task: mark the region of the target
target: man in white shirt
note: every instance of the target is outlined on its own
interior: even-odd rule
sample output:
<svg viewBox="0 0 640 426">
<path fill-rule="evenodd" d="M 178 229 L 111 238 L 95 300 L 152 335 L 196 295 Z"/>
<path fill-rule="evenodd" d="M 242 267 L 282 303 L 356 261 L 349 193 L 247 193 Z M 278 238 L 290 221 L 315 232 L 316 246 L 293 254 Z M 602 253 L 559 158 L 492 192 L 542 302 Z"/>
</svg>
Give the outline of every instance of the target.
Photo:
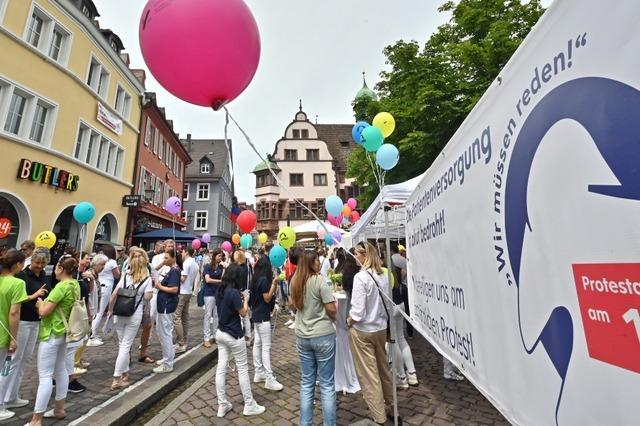
<svg viewBox="0 0 640 426">
<path fill-rule="evenodd" d="M 193 290 L 193 287 L 198 274 L 199 269 L 197 263 L 193 257 L 194 253 L 194 248 L 183 248 L 182 254 L 183 262 L 183 268 L 181 274 L 181 283 L 179 293 L 179 298 L 178 305 L 173 318 L 177 344 L 175 347 L 175 353 L 181 353 L 186 351 L 187 345 L 186 346 L 190 319 L 189 312 L 189 305 Z"/>
<path fill-rule="evenodd" d="M 319 259 L 321 266 L 320 274 L 321 274 L 327 283 L 331 283 L 329 276 L 329 270 L 331 267 L 331 262 L 330 262 L 328 254 L 321 247 L 318 251 Z"/>
</svg>

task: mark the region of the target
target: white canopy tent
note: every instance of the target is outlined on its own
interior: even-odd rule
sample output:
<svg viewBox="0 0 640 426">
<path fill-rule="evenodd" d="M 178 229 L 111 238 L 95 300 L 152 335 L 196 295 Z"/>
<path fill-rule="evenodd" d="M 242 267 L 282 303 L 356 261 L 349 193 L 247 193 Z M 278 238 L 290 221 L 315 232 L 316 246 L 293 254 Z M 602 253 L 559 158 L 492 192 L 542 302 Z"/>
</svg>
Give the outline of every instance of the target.
<svg viewBox="0 0 640 426">
<path fill-rule="evenodd" d="M 394 239 L 400 239 L 405 238 L 405 203 L 424 176 L 420 175 L 407 181 L 396 184 L 385 185 L 382 191 L 376 198 L 365 212 L 361 216 L 360 220 L 351 228 L 351 238 L 354 244 L 369 239 L 387 238 Z M 384 207 L 389 207 L 387 214 L 388 223 L 385 225 Z"/>
<path fill-rule="evenodd" d="M 297 226 L 293 228 L 295 233 L 298 234 L 313 233 L 313 234 L 317 233 L 319 222 L 315 220 L 313 220 Z M 337 230 L 343 234 L 347 232 L 337 227 L 325 222 L 323 222 L 326 228 L 331 232 L 335 231 Z"/>
</svg>

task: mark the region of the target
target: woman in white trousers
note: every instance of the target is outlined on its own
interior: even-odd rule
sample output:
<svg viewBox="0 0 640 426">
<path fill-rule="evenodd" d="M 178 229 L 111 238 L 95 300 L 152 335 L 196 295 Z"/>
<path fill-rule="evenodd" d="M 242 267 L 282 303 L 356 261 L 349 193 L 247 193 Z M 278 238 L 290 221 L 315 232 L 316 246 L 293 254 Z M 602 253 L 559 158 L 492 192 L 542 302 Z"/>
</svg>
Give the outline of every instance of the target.
<svg viewBox="0 0 640 426">
<path fill-rule="evenodd" d="M 244 402 L 243 414 L 247 416 L 260 414 L 265 411 L 264 407 L 257 404 L 253 397 L 248 370 L 247 351 L 240 319 L 249 312 L 248 299 L 242 296 L 240 291 L 242 284 L 240 265 L 232 264 L 225 271 L 222 283 L 216 295 L 219 323 L 219 328 L 215 335 L 219 353 L 216 374 L 216 387 L 218 403 L 218 417 L 222 419 L 232 408 L 232 403 L 226 399 L 226 378 L 228 362 L 232 356 L 237 366 L 239 383 Z"/>
<path fill-rule="evenodd" d="M 269 274 L 271 271 L 271 264 L 267 257 L 263 256 L 255 264 L 252 282 L 250 303 L 254 325 L 254 331 L 255 335 L 253 349 L 253 357 L 255 370 L 254 383 L 260 383 L 264 382 L 264 387 L 269 390 L 278 391 L 283 390 L 283 385 L 277 381 L 273 373 L 270 354 L 271 346 L 271 312 L 274 302 L 273 298 L 278 286 L 278 278 L 276 277 L 269 283 Z"/>
<path fill-rule="evenodd" d="M 5 389 L 4 397 L 5 408 L 14 408 L 26 406 L 30 401 L 19 398 L 19 391 L 24 371 L 24 366 L 30 361 L 37 342 L 40 325 L 40 318 L 34 304 L 38 298 L 46 297 L 49 289 L 44 268 L 50 262 L 50 254 L 47 248 L 38 248 L 33 252 L 30 266 L 15 276 L 25 281 L 28 300 L 22 304 L 20 312 L 20 323 L 17 336 L 17 348 L 12 358 L 8 375 L 0 377 L 0 388 Z"/>
<path fill-rule="evenodd" d="M 107 309 L 115 283 L 119 280 L 121 273 L 115 260 L 116 253 L 114 247 L 109 245 L 104 245 L 101 249 L 102 252 L 108 259 L 102 271 L 98 276 L 100 295 L 97 309 L 94 312 L 94 318 L 92 322 L 91 338 L 86 345 L 90 347 L 103 345 L 104 343 L 99 335 L 99 329 L 101 321 Z"/>
<path fill-rule="evenodd" d="M 62 313 L 68 321 L 73 303 L 81 297 L 80 287 L 77 281 L 72 278 L 73 270 L 77 268 L 78 262 L 74 258 L 64 255 L 56 265 L 55 272 L 60 281 L 43 302 L 40 298 L 36 304 L 39 314 L 42 318 L 39 335 L 40 342 L 37 361 L 39 382 L 34 411 L 30 424 L 32 426 L 41 426 L 53 388 L 52 380 L 55 375 L 56 382 L 56 391 L 53 416 L 60 420 L 66 417 L 64 406 L 69 384 L 69 375 L 65 363 L 68 350 L 66 340 L 66 328 L 61 316 Z"/>
<path fill-rule="evenodd" d="M 113 310 L 117 297 L 119 288 L 128 288 L 132 286 L 137 289 L 134 301 L 134 312 L 132 316 L 115 315 L 115 327 L 119 342 L 119 348 L 116 360 L 111 389 L 114 390 L 126 388 L 130 385 L 128 375 L 129 370 L 130 350 L 141 324 L 143 312 L 142 299 L 150 300 L 153 293 L 152 281 L 149 272 L 147 254 L 143 249 L 132 249 L 128 268 L 112 294 L 109 304 L 109 315 L 113 315 Z"/>
</svg>

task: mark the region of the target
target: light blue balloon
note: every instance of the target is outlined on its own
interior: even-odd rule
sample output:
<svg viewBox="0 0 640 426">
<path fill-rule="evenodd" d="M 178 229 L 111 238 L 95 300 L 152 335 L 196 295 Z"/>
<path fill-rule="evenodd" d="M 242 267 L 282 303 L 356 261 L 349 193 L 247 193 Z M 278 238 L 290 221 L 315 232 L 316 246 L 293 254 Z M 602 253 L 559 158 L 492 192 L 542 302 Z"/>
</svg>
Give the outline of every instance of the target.
<svg viewBox="0 0 640 426">
<path fill-rule="evenodd" d="M 328 213 L 333 216 L 337 217 L 341 214 L 343 207 L 343 203 L 341 199 L 336 195 L 332 195 L 327 198 L 325 202 L 325 207 Z"/>
<path fill-rule="evenodd" d="M 325 234 L 324 239 L 326 245 L 328 246 L 332 246 L 334 243 L 333 236 L 330 234 Z"/>
<path fill-rule="evenodd" d="M 287 252 L 283 247 L 276 245 L 270 250 L 269 254 L 269 258 L 271 262 L 272 266 L 277 268 L 282 266 L 285 262 L 287 256 Z"/>
<path fill-rule="evenodd" d="M 363 146 L 367 151 L 372 152 L 376 152 L 380 147 L 383 144 L 384 138 L 381 130 L 374 126 L 366 127 L 362 132 L 361 137 L 361 142 Z"/>
<path fill-rule="evenodd" d="M 85 201 L 86 202 L 81 202 L 74 207 L 73 212 L 73 216 L 76 221 L 81 224 L 86 224 L 94 218 L 95 214 L 95 208 L 93 204 Z"/>
<path fill-rule="evenodd" d="M 356 123 L 352 129 L 352 137 L 356 143 L 356 144 L 360 145 L 362 143 L 361 141 L 361 137 L 362 131 L 366 128 L 371 126 L 370 124 L 364 121 L 360 121 Z"/>
<path fill-rule="evenodd" d="M 240 243 L 241 247 L 245 248 L 246 249 L 250 248 L 253 244 L 253 237 L 249 234 L 243 234 L 241 237 Z"/>
<path fill-rule="evenodd" d="M 378 150 L 376 154 L 376 160 L 378 164 L 382 169 L 386 170 L 390 170 L 394 168 L 397 164 L 399 160 L 399 152 L 397 148 L 393 145 L 388 143 L 384 143 Z"/>
</svg>

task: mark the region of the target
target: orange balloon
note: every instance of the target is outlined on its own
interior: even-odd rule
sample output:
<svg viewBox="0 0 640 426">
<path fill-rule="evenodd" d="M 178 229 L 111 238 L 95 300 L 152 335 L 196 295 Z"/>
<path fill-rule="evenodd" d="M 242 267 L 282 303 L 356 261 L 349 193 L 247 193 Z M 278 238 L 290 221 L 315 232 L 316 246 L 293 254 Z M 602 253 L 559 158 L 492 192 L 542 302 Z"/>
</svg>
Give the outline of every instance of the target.
<svg viewBox="0 0 640 426">
<path fill-rule="evenodd" d="M 345 204 L 343 207 L 342 212 L 343 217 L 348 217 L 350 216 L 352 211 L 350 207 L 349 206 Z"/>
<path fill-rule="evenodd" d="M 241 239 L 240 235 L 236 233 L 232 237 L 232 242 L 237 245 L 238 244 L 239 244 Z"/>
</svg>

